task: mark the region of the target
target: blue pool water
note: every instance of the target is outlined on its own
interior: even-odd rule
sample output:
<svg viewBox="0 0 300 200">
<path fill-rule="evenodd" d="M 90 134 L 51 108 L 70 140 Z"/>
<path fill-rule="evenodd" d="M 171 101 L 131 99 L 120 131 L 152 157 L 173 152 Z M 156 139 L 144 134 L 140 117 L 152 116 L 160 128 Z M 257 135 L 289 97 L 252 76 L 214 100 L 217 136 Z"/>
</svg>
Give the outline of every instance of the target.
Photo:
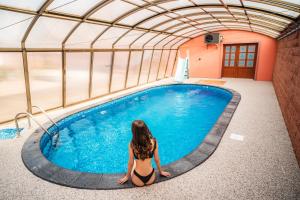
<svg viewBox="0 0 300 200">
<path fill-rule="evenodd" d="M 131 128 L 132 121 L 136 119 L 141 119 L 145 121 L 153 135 L 157 139 L 159 146 L 159 152 L 162 166 L 163 165 L 173 162 L 189 154 L 200 144 L 217 120 L 232 97 L 232 95 L 229 91 L 214 87 L 194 85 L 179 85 L 162 86 L 149 89 L 128 96 L 78 113 L 70 116 L 58 122 L 60 129 L 60 136 L 56 146 L 51 145 L 48 135 L 44 134 L 40 144 L 43 153 L 47 159 L 59 166 L 69 169 L 83 172 L 102 173 L 121 173 L 127 171 L 128 151 L 128 145 L 132 137 Z M 49 131 L 56 131 L 53 126 Z"/>
<path fill-rule="evenodd" d="M 12 139 L 16 137 L 16 135 L 17 129 L 15 128 L 6 128 L 4 129 L 0 129 L 0 140 L 7 139 Z M 22 129 L 24 128 L 20 128 L 20 131 L 24 130 Z"/>
</svg>

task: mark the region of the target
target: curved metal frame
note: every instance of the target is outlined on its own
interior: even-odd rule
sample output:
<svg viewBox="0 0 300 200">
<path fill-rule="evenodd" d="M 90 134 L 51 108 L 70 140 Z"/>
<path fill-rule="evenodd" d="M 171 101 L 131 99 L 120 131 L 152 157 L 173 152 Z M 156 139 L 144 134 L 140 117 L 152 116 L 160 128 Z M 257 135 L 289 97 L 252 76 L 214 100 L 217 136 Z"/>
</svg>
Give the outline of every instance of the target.
<svg viewBox="0 0 300 200">
<path fill-rule="evenodd" d="M 239 24 L 248 24 L 251 31 L 275 37 L 273 33 L 269 33 L 268 30 L 284 34 L 286 32 L 281 30 L 289 24 L 275 19 L 264 17 L 267 16 L 273 16 L 291 22 L 296 23 L 296 19 L 285 14 L 272 12 L 271 11 L 255 7 L 245 6 L 242 0 L 240 0 L 240 5 L 227 5 L 223 0 L 219 0 L 220 5 L 210 4 L 203 5 L 196 3 L 192 0 L 188 0 L 192 6 L 184 6 L 173 9 L 166 9 L 160 4 L 176 1 L 174 0 L 158 0 L 152 1 L 144 0 L 144 5 L 139 5 L 129 0 L 121 0 L 136 7 L 124 13 L 111 22 L 109 22 L 89 17 L 114 0 L 109 0 L 101 1 L 93 6 L 81 16 L 65 13 L 55 12 L 55 9 L 47 11 L 47 7 L 55 0 L 46 0 L 38 11 L 29 10 L 0 5 L 0 9 L 15 12 L 34 15 L 32 20 L 24 33 L 21 43 L 21 48 L 0 48 L 0 52 L 6 51 L 13 52 L 22 52 L 23 66 L 28 113 L 32 113 L 31 96 L 27 56 L 27 52 L 62 52 L 62 107 L 67 106 L 66 99 L 66 52 L 90 52 L 89 83 L 89 95 L 88 99 L 91 99 L 92 93 L 92 83 L 94 56 L 95 51 L 112 51 L 110 79 L 109 88 L 111 88 L 114 58 L 115 50 L 125 51 L 129 51 L 129 56 L 126 68 L 125 88 L 127 87 L 128 73 L 131 56 L 131 51 L 142 50 L 142 55 L 138 75 L 138 86 L 140 83 L 140 79 L 145 50 L 147 45 L 157 36 L 166 35 L 162 39 L 157 42 L 151 47 L 152 53 L 148 76 L 148 83 L 153 58 L 154 50 L 161 50 L 161 54 L 156 78 L 157 80 L 161 65 L 162 55 L 164 50 L 169 50 L 168 63 L 172 49 L 176 48 L 185 41 L 198 36 L 196 31 L 199 30 L 199 35 L 216 30 L 238 29 L 243 30 L 245 28 Z M 69 20 L 78 22 L 68 33 L 64 38 L 61 44 L 62 48 L 26 48 L 26 41 L 36 23 L 41 16 L 53 18 Z M 69 39 L 83 23 L 103 25 L 107 27 L 103 30 L 92 40 L 88 49 L 82 49 L 78 48 L 70 49 L 65 48 L 65 45 Z M 94 44 L 112 27 L 116 27 L 123 28 L 128 30 L 115 40 L 111 49 L 104 49 L 94 48 Z M 148 10 L 157 13 L 137 22 L 132 26 L 118 23 L 129 16 L 143 10 Z M 275 6 L 300 13 L 300 5 L 272 0 L 261 1 L 257 0 L 248 0 L 248 1 Z M 115 45 L 132 30 L 139 30 L 144 32 L 129 44 L 129 49 L 116 49 Z M 150 32 L 157 33 L 142 45 L 141 49 L 133 49 L 132 47 L 136 41 L 145 35 Z M 165 20 L 149 28 L 143 28 L 141 24 L 160 17 L 167 16 L 170 20 Z M 203 27 L 198 26 L 208 24 L 211 22 L 200 22 L 206 18 L 196 19 L 188 17 L 200 16 L 207 15 L 214 21 L 220 23 L 217 26 Z M 196 8 L 201 9 L 201 13 L 181 14 L 176 12 Z M 174 20 L 181 22 L 161 30 L 157 30 L 157 28 Z M 227 14 L 233 16 L 225 21 L 219 19 L 213 14 Z M 205 8 L 225 8 L 227 11 L 206 11 Z M 183 24 L 188 24 L 187 26 L 172 32 L 169 30 Z M 188 31 L 182 35 L 177 34 L 192 27 L 196 29 Z M 171 36 L 175 37 L 164 44 L 160 43 Z M 265 16 L 254 15 L 246 11 L 251 11 L 259 13 Z M 239 9 L 244 11 L 244 14 L 230 10 L 233 9 Z M 239 21 L 239 15 L 248 17 L 243 21 Z M 262 27 L 261 31 L 256 30 L 251 25 Z M 162 11 L 158 11 L 151 8 L 155 6 Z M 226 25 L 226 22 L 231 23 L 236 23 L 236 25 Z M 163 45 L 161 49 L 156 49 L 159 44 Z M 264 20 L 266 24 L 255 19 Z M 165 47 L 170 45 L 170 49 Z M 164 78 L 167 70 L 165 69 Z"/>
</svg>

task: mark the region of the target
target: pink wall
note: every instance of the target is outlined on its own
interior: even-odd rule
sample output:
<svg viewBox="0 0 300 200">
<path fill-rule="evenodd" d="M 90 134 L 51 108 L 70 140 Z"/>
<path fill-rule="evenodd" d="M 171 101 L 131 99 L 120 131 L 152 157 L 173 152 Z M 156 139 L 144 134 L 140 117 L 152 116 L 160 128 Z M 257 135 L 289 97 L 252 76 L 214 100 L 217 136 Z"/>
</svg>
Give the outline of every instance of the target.
<svg viewBox="0 0 300 200">
<path fill-rule="evenodd" d="M 211 45 L 207 46 L 204 42 L 204 36 L 200 36 L 189 41 L 180 46 L 179 50 L 181 57 L 185 57 L 187 49 L 189 50 L 190 56 L 190 77 L 200 77 L 217 78 L 221 78 L 222 63 L 223 55 L 223 44 L 242 43 L 258 43 L 258 51 L 257 60 L 255 80 L 271 81 L 272 79 L 273 68 L 275 63 L 276 51 L 276 47 L 277 41 L 270 37 L 260 34 L 251 32 L 243 31 L 237 31 L 233 30 L 231 31 L 218 31 L 223 37 L 223 42 L 217 46 L 215 45 Z"/>
</svg>

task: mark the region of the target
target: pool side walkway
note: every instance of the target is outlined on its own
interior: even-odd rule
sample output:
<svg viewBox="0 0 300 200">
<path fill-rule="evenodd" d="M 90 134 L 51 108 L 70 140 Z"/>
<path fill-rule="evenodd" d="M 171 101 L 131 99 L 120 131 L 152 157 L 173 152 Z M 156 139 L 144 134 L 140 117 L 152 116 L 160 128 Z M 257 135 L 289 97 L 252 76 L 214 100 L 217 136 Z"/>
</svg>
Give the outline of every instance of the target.
<svg viewBox="0 0 300 200">
<path fill-rule="evenodd" d="M 74 200 L 81 199 L 193 199 L 287 199 L 300 199 L 300 170 L 296 161 L 273 87 L 271 82 L 265 82 L 242 79 L 221 79 L 226 81 L 224 87 L 232 88 L 241 94 L 242 99 L 219 146 L 213 155 L 201 165 L 182 175 L 167 181 L 152 185 L 148 187 L 117 190 L 87 190 L 70 188 L 47 182 L 33 175 L 24 165 L 21 159 L 21 148 L 29 135 L 28 133 L 17 139 L 0 141 L 0 199 L 70 199 Z M 50 113 L 53 117 L 87 104 L 97 102 L 110 97 L 106 97 L 101 99 L 65 109 L 54 111 Z M 199 79 L 191 79 L 187 81 L 192 83 L 199 82 Z M 160 82 L 169 82 L 170 80 Z"/>
</svg>

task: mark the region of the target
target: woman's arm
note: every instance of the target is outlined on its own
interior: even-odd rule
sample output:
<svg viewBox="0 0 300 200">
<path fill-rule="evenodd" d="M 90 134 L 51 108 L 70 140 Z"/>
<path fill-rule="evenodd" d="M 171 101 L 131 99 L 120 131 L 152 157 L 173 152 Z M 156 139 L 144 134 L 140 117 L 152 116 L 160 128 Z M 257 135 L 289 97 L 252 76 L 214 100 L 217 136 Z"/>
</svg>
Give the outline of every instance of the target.
<svg viewBox="0 0 300 200">
<path fill-rule="evenodd" d="M 158 171 L 159 171 L 160 175 L 168 177 L 168 176 L 172 176 L 171 175 L 169 172 L 163 171 L 160 164 L 160 160 L 158 152 L 158 145 L 157 141 L 155 141 L 156 143 L 156 148 L 154 152 L 154 157 Z"/>
<path fill-rule="evenodd" d="M 119 179 L 118 183 L 121 184 L 122 184 L 128 181 L 129 177 L 130 177 L 134 162 L 134 158 L 133 151 L 130 144 L 129 143 L 128 149 L 129 153 L 128 168 L 127 173 L 123 178 Z"/>
</svg>

